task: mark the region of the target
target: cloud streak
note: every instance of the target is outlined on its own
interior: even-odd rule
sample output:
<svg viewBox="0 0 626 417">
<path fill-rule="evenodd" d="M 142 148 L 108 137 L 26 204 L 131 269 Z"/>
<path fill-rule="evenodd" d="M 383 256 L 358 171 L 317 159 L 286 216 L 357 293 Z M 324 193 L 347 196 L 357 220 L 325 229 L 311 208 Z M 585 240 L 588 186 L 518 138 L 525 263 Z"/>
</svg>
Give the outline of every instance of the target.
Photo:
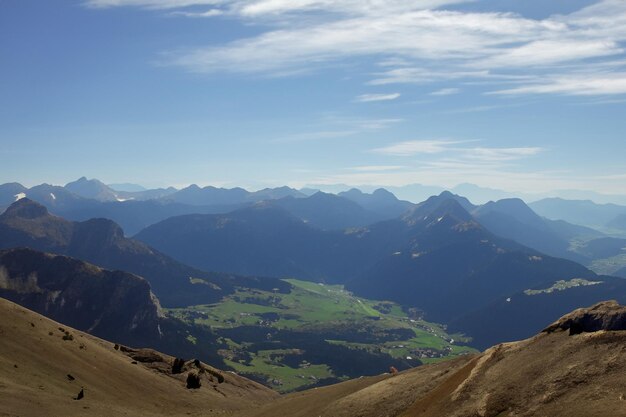
<svg viewBox="0 0 626 417">
<path fill-rule="evenodd" d="M 367 94 L 361 95 L 355 98 L 356 102 L 364 103 L 384 101 L 392 101 L 397 99 L 402 95 L 399 93 L 392 93 L 390 94 Z"/>
<path fill-rule="evenodd" d="M 384 147 L 372 149 L 370 152 L 389 156 L 404 157 L 408 157 L 423 154 L 439 154 L 446 153 L 451 155 L 455 155 L 456 159 L 448 159 L 442 161 L 467 164 L 472 164 L 476 162 L 493 163 L 497 163 L 511 161 L 525 158 L 537 155 L 545 151 L 543 147 L 515 147 L 509 148 L 487 147 L 470 147 L 461 145 L 477 141 L 447 140 L 414 140 L 395 143 Z"/>
<path fill-rule="evenodd" d="M 435 154 L 445 152 L 451 150 L 454 145 L 464 143 L 461 141 L 437 140 L 415 140 L 411 141 L 406 141 L 379 148 L 372 149 L 371 152 L 384 155 L 395 156 L 411 156 L 419 154 Z"/>
</svg>

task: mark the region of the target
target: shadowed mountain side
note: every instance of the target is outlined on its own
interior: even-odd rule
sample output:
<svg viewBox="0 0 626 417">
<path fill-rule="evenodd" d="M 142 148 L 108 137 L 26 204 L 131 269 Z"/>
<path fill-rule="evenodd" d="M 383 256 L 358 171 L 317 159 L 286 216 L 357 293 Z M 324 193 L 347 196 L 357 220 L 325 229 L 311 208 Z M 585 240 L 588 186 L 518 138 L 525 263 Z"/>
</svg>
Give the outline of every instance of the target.
<svg viewBox="0 0 626 417">
<path fill-rule="evenodd" d="M 248 203 L 224 205 L 195 206 L 159 200 L 149 200 L 141 201 L 129 200 L 121 202 L 101 202 L 93 200 L 87 200 L 81 204 L 65 208 L 61 210 L 50 207 L 53 213 L 75 221 L 82 221 L 93 218 L 108 218 L 121 225 L 128 235 L 132 235 L 147 227 L 170 217 L 194 213 L 210 214 L 217 213 L 226 213 L 248 205 Z"/>
<path fill-rule="evenodd" d="M 389 256 L 365 274 L 347 284 L 349 289 L 368 298 L 376 297 L 384 299 L 392 299 L 402 304 L 418 306 L 427 312 L 429 320 L 447 322 L 492 302 L 524 289 L 551 284 L 559 278 L 569 279 L 580 277 L 595 280 L 598 276 L 579 264 L 561 259 L 548 257 L 537 252 L 514 250 L 491 240 L 479 244 L 483 239 L 476 240 L 468 236 L 467 241 L 459 241 L 421 254 L 417 252 Z M 516 336 L 533 334 L 526 332 L 518 332 Z M 384 275 L 385 285 L 379 285 Z M 592 297 L 591 302 L 599 301 Z"/>
<path fill-rule="evenodd" d="M 154 291 L 165 306 L 179 306 L 214 302 L 234 290 L 235 285 L 255 287 L 284 289 L 288 287 L 285 283 L 277 280 L 240 277 L 229 274 L 207 273 L 182 264 L 136 240 L 126 238 L 118 225 L 108 219 L 93 219 L 79 223 L 66 220 L 49 214 L 45 207 L 27 199 L 23 199 L 15 203 L 0 216 L 0 248 L 27 247 L 42 251 L 69 255 L 106 268 L 123 270 L 142 276 L 149 281 Z"/>
<path fill-rule="evenodd" d="M 323 388 L 288 395 L 256 410 L 240 413 L 240 417 L 266 417 L 284 415 L 295 417 L 368 417 L 391 416 L 397 417 L 526 416 L 585 417 L 595 415 L 623 417 L 626 413 L 624 406 L 626 376 L 626 325 L 618 318 L 626 316 L 626 308 L 610 303 L 603 304 L 577 311 L 554 324 L 560 328 L 560 323 L 594 322 L 599 324 L 587 328 L 590 332 L 572 335 L 567 331 L 543 332 L 527 340 L 494 346 L 478 356 L 468 356 L 451 361 L 412 369 L 398 374 L 359 379 Z M 620 324 L 603 326 L 607 323 Z"/>
<path fill-rule="evenodd" d="M 320 192 L 318 192 L 309 197 L 303 198 L 288 197 L 277 200 L 268 201 L 263 203 L 268 205 L 282 208 L 311 226 L 326 230 L 338 230 L 369 225 L 386 218 L 376 212 L 370 211 L 353 201 L 336 195 Z"/>
<path fill-rule="evenodd" d="M 620 278 L 606 277 L 602 276 L 594 281 L 604 281 L 600 284 L 574 287 L 565 290 L 530 294 L 519 292 L 499 299 L 478 310 L 451 322 L 447 328 L 452 332 L 462 329 L 472 335 L 472 345 L 481 350 L 498 342 L 515 340 L 519 334 L 533 334 L 538 332 L 546 325 L 546 321 L 553 321 L 562 315 L 582 305 L 588 305 L 611 298 L 616 299 L 621 303 L 626 304 L 626 280 Z"/>
<path fill-rule="evenodd" d="M 254 408 L 276 397 L 275 393 L 263 386 L 228 372 L 223 372 L 202 363 L 186 362 L 180 374 L 172 374 L 173 357 L 150 350 L 114 349 L 114 344 L 63 325 L 8 301 L 0 298 L 0 396 L 0 415 L 41 416 L 45 415 L 66 416 L 150 416 L 227 415 L 237 410 Z M 200 373 L 201 387 L 193 390 L 186 389 L 186 377 L 193 372 Z M 73 400 L 83 388 L 84 397 L 79 401 Z M 220 375 L 224 382 L 219 383 Z"/>
<path fill-rule="evenodd" d="M 282 277 L 294 276 L 306 279 L 326 279 L 337 261 L 333 254 L 332 245 L 340 245 L 344 239 L 342 232 L 325 232 L 309 226 L 283 209 L 263 204 L 241 210 L 224 215 L 190 215 L 171 218 L 147 228 L 137 235 L 136 239 L 143 241 L 168 253 L 180 261 L 197 267 L 220 271 L 231 271 L 239 274 Z"/>
</svg>

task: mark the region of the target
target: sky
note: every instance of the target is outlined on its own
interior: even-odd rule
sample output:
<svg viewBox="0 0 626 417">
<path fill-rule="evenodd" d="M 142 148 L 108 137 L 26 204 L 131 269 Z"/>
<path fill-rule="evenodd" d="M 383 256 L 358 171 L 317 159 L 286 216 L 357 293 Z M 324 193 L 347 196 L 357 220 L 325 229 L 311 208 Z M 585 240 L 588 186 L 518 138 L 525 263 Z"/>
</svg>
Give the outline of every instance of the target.
<svg viewBox="0 0 626 417">
<path fill-rule="evenodd" d="M 571 189 L 626 195 L 626 0 L 75 0 L 0 0 L 0 183 L 17 181 L 29 186 L 41 183 L 63 184 L 84 175 L 110 183 L 131 182 L 150 187 L 192 184 L 258 189 L 268 186 L 334 185 L 402 186 L 415 183 L 452 188 L 460 182 L 521 193 L 540 193 Z"/>
</svg>

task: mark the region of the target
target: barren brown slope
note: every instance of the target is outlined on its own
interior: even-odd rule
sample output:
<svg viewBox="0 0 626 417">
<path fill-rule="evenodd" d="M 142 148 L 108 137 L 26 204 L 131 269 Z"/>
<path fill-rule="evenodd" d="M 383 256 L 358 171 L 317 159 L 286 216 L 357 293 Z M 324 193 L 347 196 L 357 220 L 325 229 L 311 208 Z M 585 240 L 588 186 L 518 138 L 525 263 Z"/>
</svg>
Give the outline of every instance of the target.
<svg viewBox="0 0 626 417">
<path fill-rule="evenodd" d="M 626 416 L 626 308 L 614 302 L 605 302 L 587 309 L 580 309 L 562 318 L 539 335 L 523 341 L 498 345 L 477 356 L 461 358 L 448 362 L 416 368 L 393 376 L 388 375 L 354 381 L 286 396 L 253 412 L 244 412 L 238 415 L 249 417 L 289 416 L 298 417 L 318 416 L 349 417 L 441 417 L 465 417 L 546 416 L 555 417 Z"/>
<path fill-rule="evenodd" d="M 426 395 L 459 369 L 463 368 L 473 357 L 468 356 L 455 359 L 444 363 L 423 366 L 402 372 L 394 376 L 387 374 L 374 377 L 365 377 L 330 386 L 287 395 L 272 403 L 257 410 L 242 413 L 237 416 L 254 417 L 270 417 L 279 416 L 302 417 L 357 417 L 389 417 L 398 415 L 418 399 Z"/>
<path fill-rule="evenodd" d="M 64 326 L 6 300 L 0 298 L 0 416 L 178 416 L 196 416 L 231 415 L 235 411 L 258 406 L 277 396 L 274 392 L 258 384 L 228 372 L 222 372 L 203 364 L 194 365 L 191 361 L 186 363 L 182 374 L 171 375 L 171 364 L 174 358 L 152 351 L 127 351 L 122 347 L 116 351 L 114 344 Z M 187 389 L 185 383 L 188 372 L 201 373 L 202 386 L 198 389 Z M 85 397 L 79 401 L 74 399 L 83 387 Z"/>
</svg>

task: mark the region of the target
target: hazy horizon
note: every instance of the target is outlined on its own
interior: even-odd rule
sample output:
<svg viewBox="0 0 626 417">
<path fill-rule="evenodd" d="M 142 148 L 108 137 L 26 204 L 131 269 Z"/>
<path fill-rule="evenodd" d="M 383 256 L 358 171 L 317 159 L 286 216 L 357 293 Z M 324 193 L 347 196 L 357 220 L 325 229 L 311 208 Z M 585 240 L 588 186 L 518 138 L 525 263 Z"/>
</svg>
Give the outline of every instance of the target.
<svg viewBox="0 0 626 417">
<path fill-rule="evenodd" d="M 599 204 L 611 204 L 626 205 L 626 194 L 604 194 L 586 190 L 553 190 L 542 193 L 526 193 L 515 191 L 482 187 L 469 183 L 461 183 L 451 187 L 432 184 L 408 184 L 403 186 L 356 184 L 307 184 L 293 187 L 286 184 L 278 184 L 271 186 L 248 187 L 235 184 L 217 184 L 193 182 L 188 184 L 163 185 L 154 187 L 129 181 L 118 183 L 107 182 L 97 178 L 83 177 L 60 183 L 52 183 L 45 181 L 30 183 L 23 183 L 19 181 L 9 181 L 9 183 L 18 183 L 29 188 L 44 184 L 63 187 L 67 184 L 84 179 L 89 181 L 96 180 L 101 182 L 115 191 L 120 192 L 138 192 L 159 188 L 163 189 L 172 187 L 181 190 L 195 185 L 201 188 L 210 187 L 230 189 L 237 188 L 242 188 L 250 192 L 260 191 L 267 188 L 277 188 L 285 186 L 298 190 L 313 190 L 336 194 L 354 189 L 370 194 L 378 189 L 384 189 L 394 194 L 397 198 L 415 203 L 422 202 L 431 196 L 439 194 L 444 191 L 449 191 L 468 198 L 473 204 L 483 204 L 489 201 L 495 201 L 508 198 L 522 198 L 527 204 L 547 198 L 560 198 L 566 200 L 587 200 Z"/>
</svg>

